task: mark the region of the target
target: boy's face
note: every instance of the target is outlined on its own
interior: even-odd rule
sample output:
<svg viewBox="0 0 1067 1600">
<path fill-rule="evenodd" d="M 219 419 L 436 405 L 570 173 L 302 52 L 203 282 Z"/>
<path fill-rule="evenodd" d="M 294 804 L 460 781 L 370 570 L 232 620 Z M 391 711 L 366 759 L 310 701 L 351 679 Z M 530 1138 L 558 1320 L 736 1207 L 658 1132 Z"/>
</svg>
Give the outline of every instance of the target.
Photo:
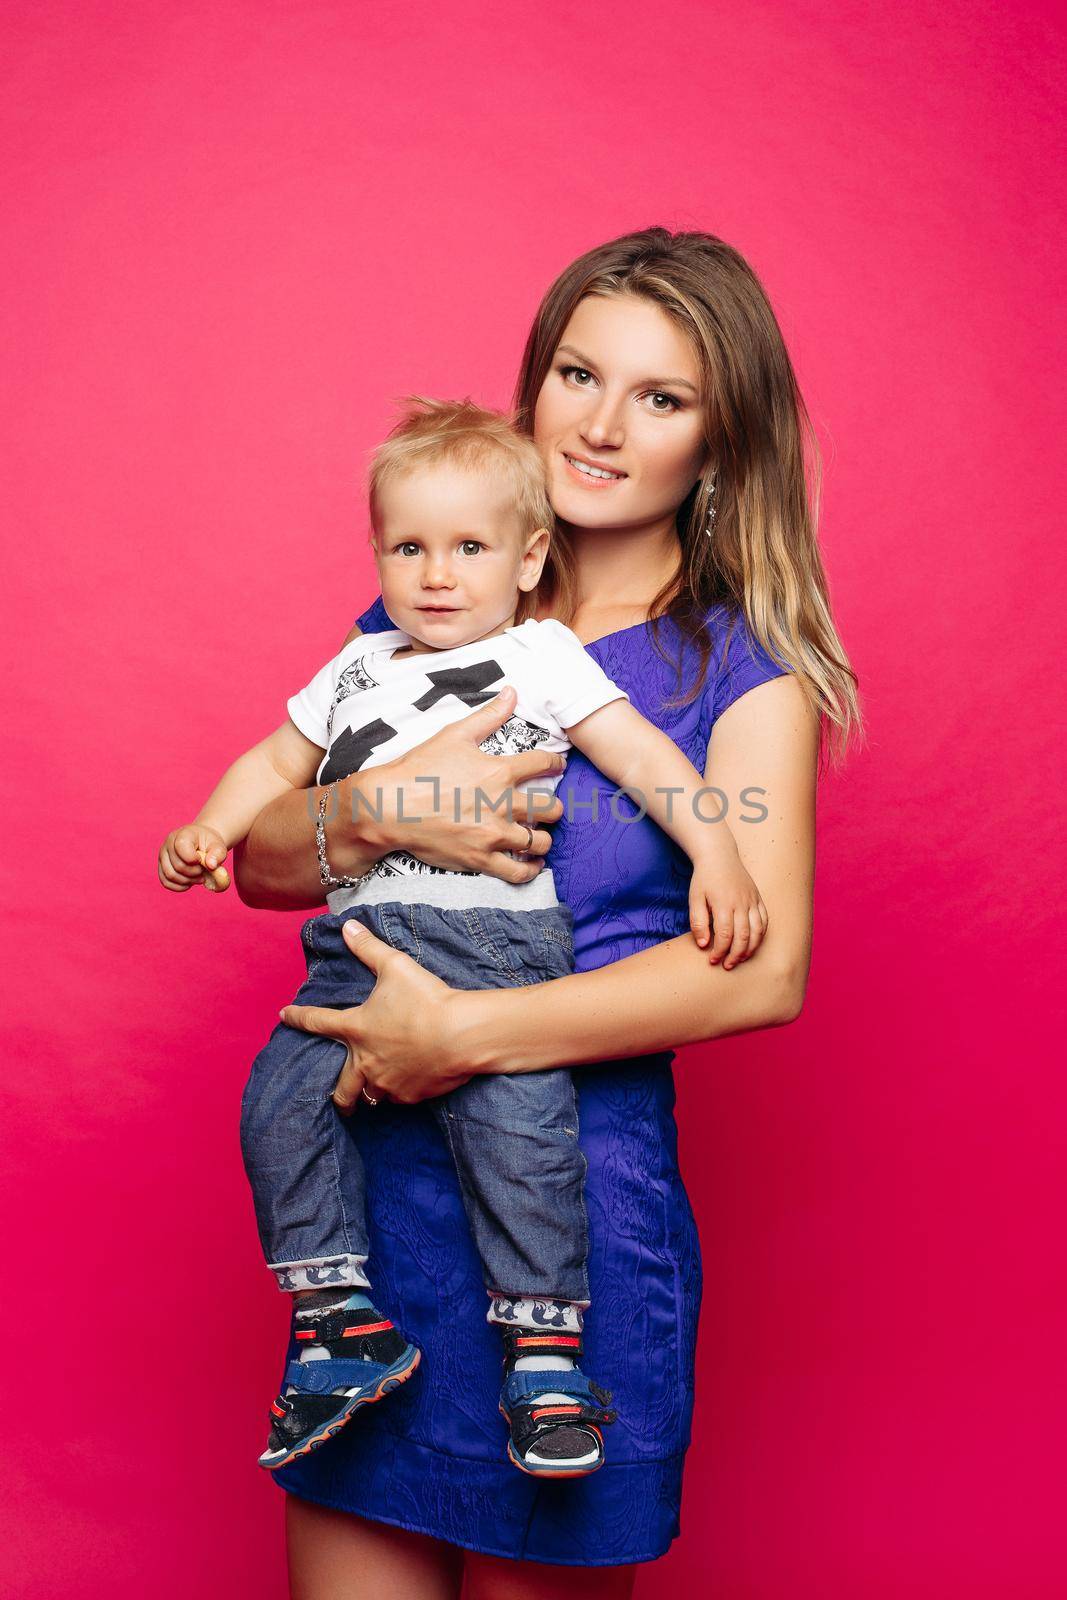
<svg viewBox="0 0 1067 1600">
<path fill-rule="evenodd" d="M 512 624 L 519 590 L 531 591 L 537 584 L 548 549 L 549 535 L 545 529 L 523 536 L 515 511 L 510 483 L 499 475 L 441 464 L 415 469 L 389 484 L 379 497 L 380 530 L 372 539 L 385 608 L 398 627 L 428 648 L 447 649 L 491 635 Z"/>
</svg>

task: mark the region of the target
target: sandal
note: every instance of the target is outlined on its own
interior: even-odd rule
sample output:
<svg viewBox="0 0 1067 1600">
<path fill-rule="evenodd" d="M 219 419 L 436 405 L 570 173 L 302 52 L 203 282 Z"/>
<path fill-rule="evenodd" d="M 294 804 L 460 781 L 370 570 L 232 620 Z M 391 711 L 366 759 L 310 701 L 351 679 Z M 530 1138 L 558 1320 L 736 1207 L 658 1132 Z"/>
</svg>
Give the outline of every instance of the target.
<svg viewBox="0 0 1067 1600">
<path fill-rule="evenodd" d="M 512 1363 L 518 1356 L 531 1353 L 534 1346 L 541 1353 L 580 1357 L 582 1350 L 580 1335 L 556 1335 L 505 1328 L 505 1380 L 500 1399 L 500 1411 L 511 1428 L 507 1454 L 514 1465 L 529 1475 L 544 1477 L 580 1477 L 597 1470 L 605 1460 L 601 1426 L 615 1422 L 618 1413 L 607 1408 L 612 1395 L 586 1377 L 577 1367 L 567 1370 L 530 1369 L 514 1370 Z M 543 1396 L 566 1396 L 545 1402 Z"/>
<path fill-rule="evenodd" d="M 379 1400 L 410 1377 L 420 1362 L 421 1352 L 398 1332 L 392 1323 L 372 1309 L 331 1310 L 313 1322 L 301 1318 L 295 1339 L 327 1347 L 331 1357 L 305 1363 L 288 1361 L 281 1391 L 270 1407 L 271 1427 L 267 1448 L 259 1458 L 260 1465 L 271 1472 L 306 1454 L 338 1432 L 360 1406 Z"/>
</svg>

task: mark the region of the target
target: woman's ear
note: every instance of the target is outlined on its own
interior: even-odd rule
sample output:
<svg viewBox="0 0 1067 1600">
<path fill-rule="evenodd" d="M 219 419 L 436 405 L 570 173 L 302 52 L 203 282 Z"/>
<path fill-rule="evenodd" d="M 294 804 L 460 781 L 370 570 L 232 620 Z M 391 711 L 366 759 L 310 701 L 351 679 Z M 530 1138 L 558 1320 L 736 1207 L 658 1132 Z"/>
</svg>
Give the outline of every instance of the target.
<svg viewBox="0 0 1067 1600">
<path fill-rule="evenodd" d="M 536 588 L 539 582 L 548 551 L 551 538 L 550 530 L 546 528 L 538 528 L 530 537 L 521 560 L 518 583 L 521 590 L 529 592 Z"/>
</svg>

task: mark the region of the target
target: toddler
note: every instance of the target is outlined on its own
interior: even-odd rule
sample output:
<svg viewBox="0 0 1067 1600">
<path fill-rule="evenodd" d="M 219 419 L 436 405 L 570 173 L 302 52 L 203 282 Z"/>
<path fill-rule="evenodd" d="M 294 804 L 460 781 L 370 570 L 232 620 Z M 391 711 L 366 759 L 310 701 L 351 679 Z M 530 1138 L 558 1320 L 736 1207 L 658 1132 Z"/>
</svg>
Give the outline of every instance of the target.
<svg viewBox="0 0 1067 1600">
<path fill-rule="evenodd" d="M 229 768 L 194 822 L 171 833 L 160 850 L 159 877 L 173 891 L 225 876 L 220 863 L 267 803 L 291 787 L 319 786 L 317 841 L 329 912 L 304 926 L 308 979 L 299 1000 L 344 1007 L 365 1001 L 376 980 L 343 944 L 341 922 L 354 917 L 455 987 L 471 989 L 543 983 L 573 971 L 572 913 L 557 900 L 550 868 L 519 885 L 477 871 L 437 869 L 398 849 L 358 879 L 339 880 L 330 873 L 326 825 L 331 786 L 355 772 L 392 760 L 512 685 L 518 694 L 514 713 L 481 747 L 492 753 L 579 748 L 619 789 L 631 789 L 692 860 L 691 927 L 701 945 L 736 916 L 760 943 L 766 912 L 726 827 L 709 826 L 693 799 L 704 778 L 669 738 L 640 715 L 567 627 L 553 620 L 515 620 L 531 605 L 549 546 L 552 518 L 538 449 L 503 417 L 470 404 L 414 401 L 371 462 L 371 537 L 384 604 L 397 629 L 355 638 L 288 702 L 289 720 Z M 614 1420 L 609 1394 L 581 1372 L 583 1312 L 589 1309 L 584 1175 L 574 1083 L 564 1069 L 476 1077 L 432 1103 L 457 1168 L 464 1203 L 490 1300 L 488 1320 L 502 1328 L 504 1376 L 500 1407 L 509 1427 L 508 1455 L 517 1468 L 537 1476 L 578 1476 L 594 1471 L 605 1459 L 601 1425 Z M 291 1352 L 260 1464 L 274 1471 L 329 1439 L 361 1405 L 379 1400 L 413 1373 L 421 1356 L 373 1302 L 362 1164 L 355 1142 L 330 1097 L 347 1053 L 339 1042 L 279 1025 L 253 1064 L 242 1102 L 242 1147 L 266 1261 L 293 1302 Z M 528 785 L 550 796 L 559 776 Z"/>
</svg>

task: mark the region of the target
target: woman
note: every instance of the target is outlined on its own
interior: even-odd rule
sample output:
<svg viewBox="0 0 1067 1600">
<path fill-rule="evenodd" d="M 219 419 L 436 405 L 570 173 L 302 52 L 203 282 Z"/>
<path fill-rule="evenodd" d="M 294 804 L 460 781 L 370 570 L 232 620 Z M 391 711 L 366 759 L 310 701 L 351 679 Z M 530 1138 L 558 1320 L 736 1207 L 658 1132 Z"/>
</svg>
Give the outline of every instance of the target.
<svg viewBox="0 0 1067 1600">
<path fill-rule="evenodd" d="M 517 416 L 543 452 L 558 526 L 537 609 L 569 624 L 601 665 L 707 774 L 769 913 L 769 933 L 753 960 L 711 966 L 686 929 L 687 863 L 669 839 L 574 752 L 554 804 L 530 816 L 517 796 L 512 818 L 477 804 L 546 771 L 544 756 L 496 757 L 478 748 L 513 708 L 512 690 L 394 763 L 348 779 L 353 793 L 329 828 L 330 871 L 355 875 L 398 845 L 430 862 L 524 880 L 541 871 L 549 845 L 558 894 L 575 912 L 576 974 L 516 990 L 457 991 L 350 921 L 349 948 L 378 975 L 371 999 L 347 1012 L 294 1006 L 285 1020 L 344 1041 L 350 1054 L 335 1093 L 365 1156 L 381 1301 L 425 1353 L 425 1376 L 322 1450 L 278 1475 L 288 1493 L 289 1566 L 295 1600 L 334 1600 L 374 1590 L 429 1597 L 490 1597 L 571 1594 L 578 1565 L 583 1596 L 628 1596 L 638 1563 L 659 1557 L 677 1532 L 683 1458 L 689 1439 L 700 1266 L 694 1223 L 676 1163 L 670 1046 L 791 1021 L 802 1006 L 810 953 L 816 783 L 821 737 L 842 748 L 858 718 L 853 677 L 830 618 L 807 481 L 812 433 L 777 323 L 755 276 L 736 252 L 711 236 L 652 229 L 608 243 L 577 260 L 548 291 L 528 341 L 517 390 Z M 561 1064 L 577 1067 L 590 1229 L 589 1366 L 613 1392 L 620 1419 L 610 1432 L 608 1464 L 591 1477 L 558 1484 L 524 1477 L 506 1462 L 496 1405 L 500 1361 L 453 1171 L 424 1102 L 478 1071 L 533 1071 Z M 238 886 L 250 904 L 289 907 L 321 902 L 312 809 L 298 793 L 260 816 L 238 863 Z M 362 629 L 391 626 L 379 601 L 358 619 Z"/>
</svg>

